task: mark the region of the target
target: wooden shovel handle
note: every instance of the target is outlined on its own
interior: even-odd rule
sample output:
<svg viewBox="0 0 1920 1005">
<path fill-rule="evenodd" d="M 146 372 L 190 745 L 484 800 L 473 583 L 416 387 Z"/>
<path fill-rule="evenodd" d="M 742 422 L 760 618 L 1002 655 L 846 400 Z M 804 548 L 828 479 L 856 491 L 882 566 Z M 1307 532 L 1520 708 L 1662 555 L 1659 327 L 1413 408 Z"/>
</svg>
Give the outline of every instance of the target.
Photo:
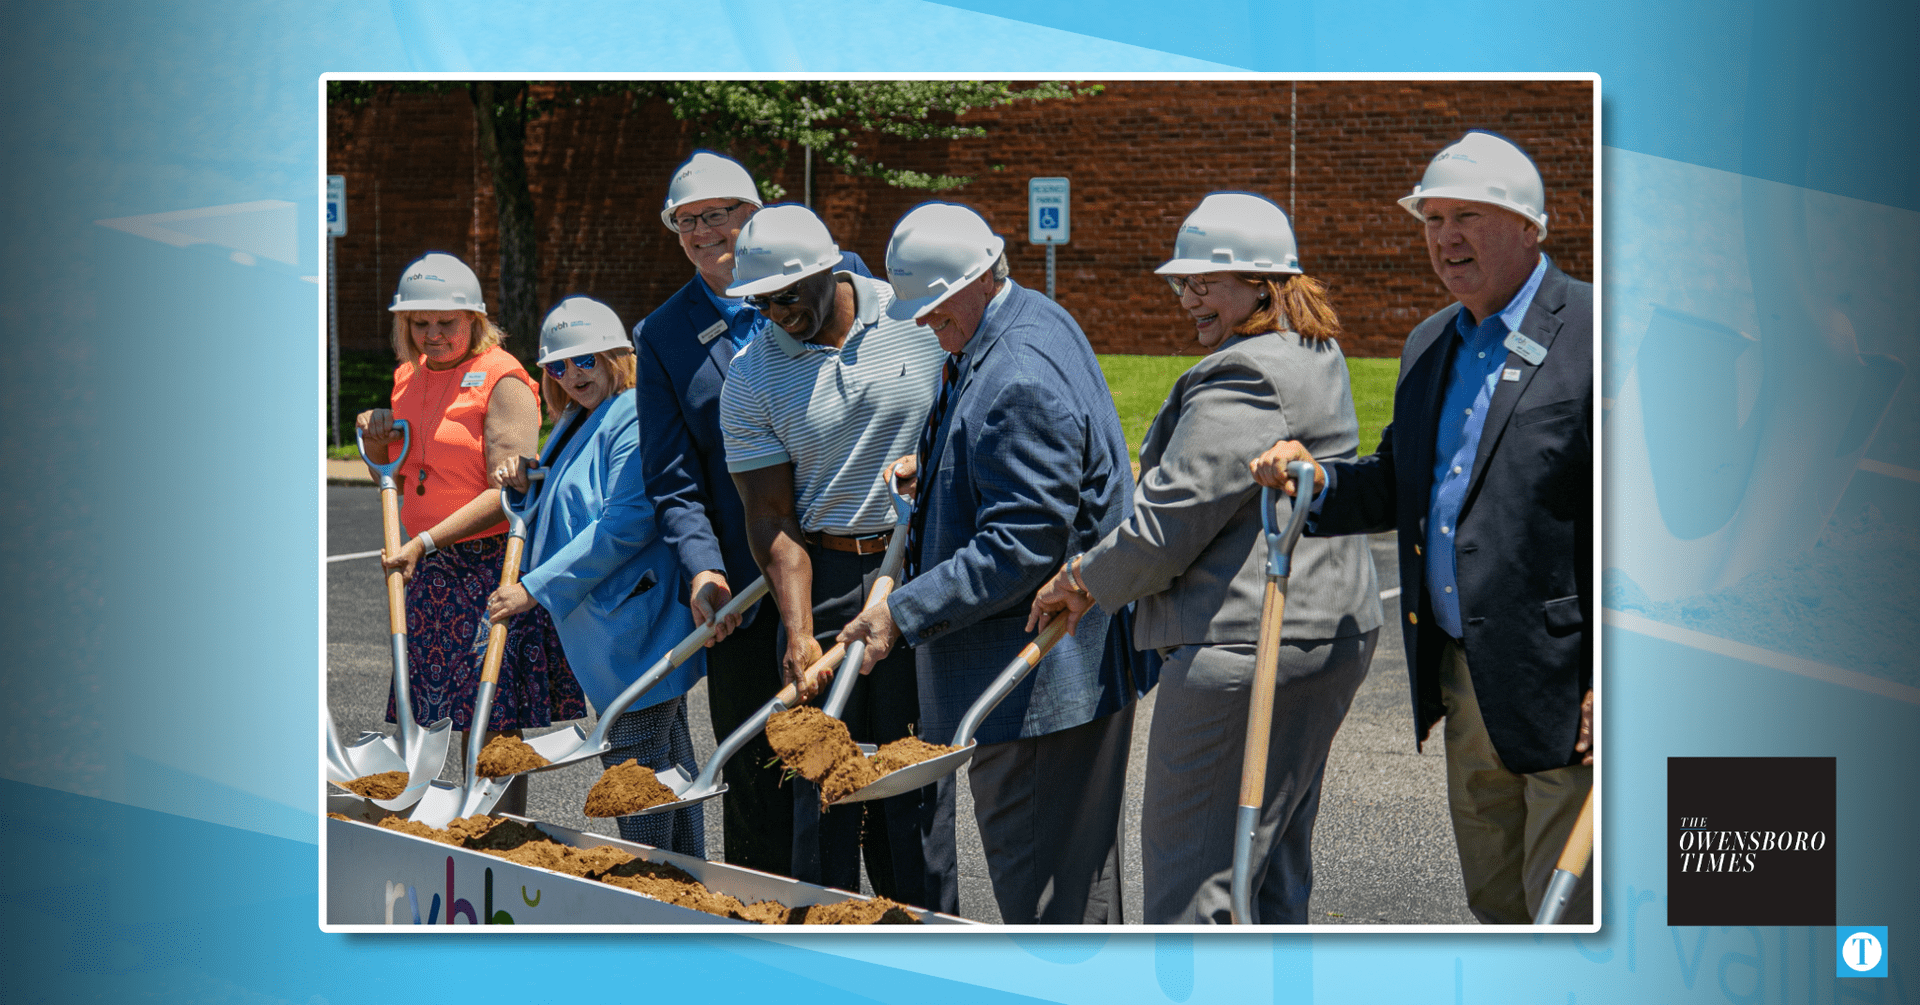
<svg viewBox="0 0 1920 1005">
<path fill-rule="evenodd" d="M 1259 808 L 1262 804 L 1274 700 L 1274 685 L 1280 648 L 1280 634 L 1286 596 L 1275 579 L 1270 576 L 1266 585 L 1256 659 L 1256 673 L 1251 687 L 1239 806 Z"/>
<path fill-rule="evenodd" d="M 1590 861 L 1593 843 L 1593 793 L 1590 788 L 1586 799 L 1557 864 L 1557 868 L 1577 876 L 1583 874 Z"/>
<path fill-rule="evenodd" d="M 480 680 L 485 683 L 496 683 L 504 654 L 507 632 L 507 623 L 492 624 L 489 630 L 488 642 Z M 502 589 L 515 585 L 518 581 L 519 569 L 524 548 L 524 539 L 510 535 L 507 540 L 500 583 Z"/>
<path fill-rule="evenodd" d="M 381 505 L 385 556 L 396 556 L 403 546 L 399 513 L 398 494 L 395 489 L 381 489 Z M 386 582 L 390 620 L 390 633 L 396 635 L 405 632 L 405 587 L 401 571 L 395 568 L 386 574 Z"/>
</svg>

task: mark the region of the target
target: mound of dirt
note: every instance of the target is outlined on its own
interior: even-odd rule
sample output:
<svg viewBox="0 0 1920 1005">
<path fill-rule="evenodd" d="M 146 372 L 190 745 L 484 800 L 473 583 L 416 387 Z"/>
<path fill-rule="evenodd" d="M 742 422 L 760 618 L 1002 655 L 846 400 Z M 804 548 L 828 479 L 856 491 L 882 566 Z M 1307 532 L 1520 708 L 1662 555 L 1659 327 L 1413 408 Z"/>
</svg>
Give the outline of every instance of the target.
<svg viewBox="0 0 1920 1005">
<path fill-rule="evenodd" d="M 821 787 L 822 808 L 878 780 L 883 775 L 957 749 L 949 746 L 930 744 L 912 736 L 881 746 L 871 759 L 862 754 L 845 725 L 812 705 L 774 714 L 766 726 L 766 737 L 787 768 Z"/>
<path fill-rule="evenodd" d="M 342 783 L 335 783 L 340 787 L 368 799 L 381 800 L 395 799 L 406 790 L 410 775 L 404 771 L 389 771 L 361 777 Z"/>
<path fill-rule="evenodd" d="M 494 737 L 485 744 L 477 760 L 476 772 L 483 777 L 500 777 L 545 766 L 552 763 L 518 737 L 501 734 Z"/>
<path fill-rule="evenodd" d="M 643 809 L 676 801 L 679 797 L 660 780 L 652 769 L 638 765 L 637 760 L 630 758 L 616 766 L 608 769 L 590 789 L 583 812 L 587 817 L 613 817 L 633 814 Z"/>
<path fill-rule="evenodd" d="M 884 898 L 791 909 L 773 900 L 746 904 L 732 896 L 711 891 L 684 871 L 666 863 L 648 862 L 610 845 L 583 849 L 555 842 L 528 824 L 476 815 L 451 822 L 447 829 L 437 829 L 390 814 L 378 826 L 450 845 L 471 849 L 517 863 L 618 886 L 660 901 L 707 913 L 762 924 L 918 924 L 922 923 L 900 905 Z"/>
</svg>

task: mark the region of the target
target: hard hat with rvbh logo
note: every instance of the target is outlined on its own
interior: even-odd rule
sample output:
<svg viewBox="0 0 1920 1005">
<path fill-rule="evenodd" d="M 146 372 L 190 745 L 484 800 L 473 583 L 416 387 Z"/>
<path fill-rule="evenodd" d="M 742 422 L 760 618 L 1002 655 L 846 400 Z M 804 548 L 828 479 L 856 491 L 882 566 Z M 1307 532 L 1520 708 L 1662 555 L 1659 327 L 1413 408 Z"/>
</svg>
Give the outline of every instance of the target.
<svg viewBox="0 0 1920 1005">
<path fill-rule="evenodd" d="M 461 310 L 485 313 L 486 308 L 479 280 L 471 268 L 459 259 L 449 254 L 434 252 L 425 255 L 411 263 L 404 269 L 390 308 L 390 312 Z"/>
<path fill-rule="evenodd" d="M 1420 203 L 1427 198 L 1447 198 L 1491 204 L 1517 214 L 1538 226 L 1540 240 L 1547 236 L 1547 219 L 1542 178 L 1532 159 L 1516 145 L 1496 133 L 1474 129 L 1435 156 L 1411 194 L 1397 202 L 1417 218 L 1425 219 Z"/>
<path fill-rule="evenodd" d="M 919 319 L 958 291 L 987 273 L 1002 254 L 1006 241 L 992 232 L 986 220 L 970 207 L 954 203 L 928 202 L 914 208 L 897 223 L 885 255 L 888 277 L 897 298 L 888 308 L 888 316 L 895 319 Z"/>
<path fill-rule="evenodd" d="M 541 325 L 538 363 L 542 365 L 571 357 L 630 347 L 627 331 L 615 312 L 608 306 L 589 297 L 576 295 L 563 299 L 547 314 Z"/>
<path fill-rule="evenodd" d="M 780 204 L 760 210 L 747 221 L 735 243 L 733 281 L 724 293 L 731 297 L 762 295 L 785 288 L 800 280 L 831 268 L 840 261 L 841 253 L 825 226 L 811 210 L 796 204 Z"/>
<path fill-rule="evenodd" d="M 757 209 L 762 206 L 755 183 L 746 168 L 733 159 L 707 151 L 698 151 L 676 171 L 672 178 L 661 216 L 664 226 L 677 231 L 672 220 L 676 211 L 687 204 L 710 199 L 724 199 L 748 203 Z"/>
<path fill-rule="evenodd" d="M 1257 194 L 1245 192 L 1218 192 L 1208 195 L 1183 222 L 1176 237 L 1174 258 L 1154 271 L 1161 275 L 1191 275 L 1215 272 L 1246 272 L 1291 275 L 1301 274 L 1295 237 L 1288 216 L 1276 204 Z"/>
</svg>

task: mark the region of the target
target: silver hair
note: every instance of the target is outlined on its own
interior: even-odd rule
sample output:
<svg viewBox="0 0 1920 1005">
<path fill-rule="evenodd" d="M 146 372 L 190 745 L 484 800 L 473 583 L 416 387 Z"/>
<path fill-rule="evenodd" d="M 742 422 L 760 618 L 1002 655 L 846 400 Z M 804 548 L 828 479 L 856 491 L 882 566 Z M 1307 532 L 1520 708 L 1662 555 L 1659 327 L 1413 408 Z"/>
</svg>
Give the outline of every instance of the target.
<svg viewBox="0 0 1920 1005">
<path fill-rule="evenodd" d="M 1010 274 L 1010 266 L 1003 251 L 992 265 L 991 272 L 996 285 L 1005 281 Z"/>
</svg>

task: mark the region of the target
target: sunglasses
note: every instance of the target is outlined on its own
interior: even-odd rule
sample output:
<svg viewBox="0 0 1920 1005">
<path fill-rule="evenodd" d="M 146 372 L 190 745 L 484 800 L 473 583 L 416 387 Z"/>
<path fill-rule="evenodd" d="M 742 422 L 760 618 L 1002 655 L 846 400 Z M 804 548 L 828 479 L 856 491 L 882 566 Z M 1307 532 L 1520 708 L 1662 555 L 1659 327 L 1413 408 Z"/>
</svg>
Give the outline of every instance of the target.
<svg viewBox="0 0 1920 1005">
<path fill-rule="evenodd" d="M 726 222 L 732 212 L 745 203 L 737 202 L 730 206 L 710 210 L 700 214 L 691 214 L 674 217 L 672 221 L 675 229 L 682 233 L 692 232 L 703 221 L 709 228 L 718 228 Z"/>
<path fill-rule="evenodd" d="M 796 289 L 790 289 L 784 292 L 766 295 L 751 295 L 744 298 L 745 305 L 764 312 L 771 305 L 790 306 L 798 302 L 803 294 Z"/>
<path fill-rule="evenodd" d="M 582 371 L 593 371 L 597 358 L 592 354 L 585 354 L 567 359 L 543 364 L 546 372 L 556 379 L 562 378 L 569 362 Z"/>
<path fill-rule="evenodd" d="M 1197 275 L 1170 275 L 1164 277 L 1170 287 L 1176 296 L 1182 296 L 1189 290 L 1197 296 L 1203 296 L 1207 295 L 1210 285 L 1202 276 Z"/>
</svg>

